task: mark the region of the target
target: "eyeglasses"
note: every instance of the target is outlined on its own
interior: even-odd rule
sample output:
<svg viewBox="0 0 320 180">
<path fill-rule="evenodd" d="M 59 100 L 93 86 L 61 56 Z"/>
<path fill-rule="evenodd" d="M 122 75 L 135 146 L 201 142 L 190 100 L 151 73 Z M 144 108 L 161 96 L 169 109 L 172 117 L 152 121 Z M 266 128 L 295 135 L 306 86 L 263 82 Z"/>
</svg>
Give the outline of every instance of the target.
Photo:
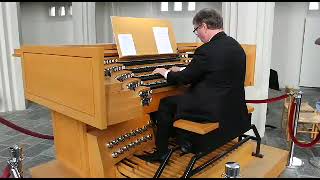
<svg viewBox="0 0 320 180">
<path fill-rule="evenodd" d="M 199 29 L 201 25 L 198 25 L 193 31 L 194 34 L 197 35 L 198 35 L 197 29 L 198 30 Z"/>
</svg>

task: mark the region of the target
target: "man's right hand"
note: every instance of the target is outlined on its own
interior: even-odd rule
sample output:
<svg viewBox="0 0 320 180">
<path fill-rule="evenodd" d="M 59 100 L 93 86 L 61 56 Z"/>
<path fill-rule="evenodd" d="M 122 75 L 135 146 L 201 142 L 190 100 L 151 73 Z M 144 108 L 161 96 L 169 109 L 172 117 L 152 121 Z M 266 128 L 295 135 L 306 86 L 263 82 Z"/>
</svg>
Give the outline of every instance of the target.
<svg viewBox="0 0 320 180">
<path fill-rule="evenodd" d="M 174 66 L 169 69 L 170 70 L 174 72 L 182 71 L 181 70 L 181 68 L 176 66 Z"/>
</svg>

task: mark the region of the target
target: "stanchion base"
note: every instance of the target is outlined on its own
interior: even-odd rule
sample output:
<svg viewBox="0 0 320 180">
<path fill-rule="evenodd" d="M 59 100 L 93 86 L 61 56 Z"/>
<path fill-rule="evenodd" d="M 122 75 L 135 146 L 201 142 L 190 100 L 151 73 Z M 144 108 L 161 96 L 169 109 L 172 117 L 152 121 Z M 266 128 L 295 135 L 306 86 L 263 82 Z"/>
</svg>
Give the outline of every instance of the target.
<svg viewBox="0 0 320 180">
<path fill-rule="evenodd" d="M 320 157 L 313 157 L 309 159 L 309 163 L 315 167 L 319 168 L 320 170 Z"/>
<path fill-rule="evenodd" d="M 294 157 L 292 158 L 292 162 L 286 167 L 291 168 L 296 168 L 300 167 L 304 165 L 304 163 L 301 159 Z"/>
</svg>

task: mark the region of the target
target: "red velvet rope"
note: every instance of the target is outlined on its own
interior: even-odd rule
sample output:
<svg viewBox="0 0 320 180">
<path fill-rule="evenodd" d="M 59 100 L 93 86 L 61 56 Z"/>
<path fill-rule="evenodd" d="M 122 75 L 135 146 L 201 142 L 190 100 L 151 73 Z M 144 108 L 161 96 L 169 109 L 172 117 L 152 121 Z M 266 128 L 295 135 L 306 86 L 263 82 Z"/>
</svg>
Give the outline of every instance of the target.
<svg viewBox="0 0 320 180">
<path fill-rule="evenodd" d="M 291 104 L 290 109 L 290 113 L 288 119 L 289 123 L 288 124 L 289 134 L 291 138 L 294 143 L 301 147 L 309 148 L 316 144 L 319 141 L 320 137 L 320 132 L 314 140 L 309 143 L 302 143 L 297 140 L 296 137 L 294 137 L 293 123 L 294 119 L 294 115 L 296 112 L 296 103 L 293 98 L 293 102 Z"/>
<path fill-rule="evenodd" d="M 1 117 L 0 118 L 0 123 L 1 123 L 9 127 L 25 134 L 39 138 L 53 140 L 54 138 L 53 136 L 40 134 L 23 128 L 16 125 L 7 120 L 6 120 Z"/>
<path fill-rule="evenodd" d="M 290 113 L 288 118 L 289 124 L 288 122 L 289 130 L 289 134 L 291 138 L 294 143 L 301 147 L 309 148 L 316 144 L 320 139 L 320 132 L 314 140 L 309 143 L 302 143 L 297 140 L 296 137 L 294 137 L 293 127 L 294 115 L 296 112 L 296 104 L 294 100 L 292 101 L 290 108 Z M 290 95 L 286 94 L 284 94 L 284 95 L 277 97 L 269 99 L 259 100 L 246 100 L 246 103 L 257 103 L 255 104 L 262 103 L 270 103 L 275 102 L 282 99 L 286 98 Z"/>
<path fill-rule="evenodd" d="M 317 143 L 319 141 L 320 137 L 320 132 L 317 136 L 311 143 L 305 144 L 304 144 L 300 142 L 294 137 L 293 132 L 293 114 L 295 111 L 296 104 L 293 100 L 293 104 L 292 102 L 290 107 L 289 122 L 289 134 L 291 137 L 294 143 L 295 143 L 299 146 L 304 147 L 310 147 Z M 53 140 L 54 138 L 53 136 L 45 135 L 34 132 L 31 131 L 18 126 L 0 117 L 0 123 L 12 128 L 25 134 L 40 138 Z M 275 102 L 282 99 L 286 98 L 289 96 L 288 94 L 284 94 L 284 95 L 277 97 L 269 99 L 259 100 L 246 100 L 246 103 L 270 103 Z"/>
<path fill-rule="evenodd" d="M 16 130 L 25 134 L 40 138 L 53 140 L 54 138 L 53 136 L 45 135 L 34 132 L 31 131 L 18 126 L 0 117 L 0 123 L 1 123 Z M 274 98 L 262 100 L 246 100 L 247 103 L 271 103 L 288 97 L 288 95 L 287 94 Z"/>
<path fill-rule="evenodd" d="M 268 99 L 260 100 L 246 100 L 246 103 L 256 103 L 254 104 L 263 103 L 272 103 L 288 97 L 289 96 L 288 94 L 284 94 L 284 95 L 277 97 Z"/>
<path fill-rule="evenodd" d="M 9 178 L 11 174 L 10 175 L 10 170 L 9 166 L 6 166 L 3 172 L 2 176 L 0 176 L 0 178 Z"/>
</svg>

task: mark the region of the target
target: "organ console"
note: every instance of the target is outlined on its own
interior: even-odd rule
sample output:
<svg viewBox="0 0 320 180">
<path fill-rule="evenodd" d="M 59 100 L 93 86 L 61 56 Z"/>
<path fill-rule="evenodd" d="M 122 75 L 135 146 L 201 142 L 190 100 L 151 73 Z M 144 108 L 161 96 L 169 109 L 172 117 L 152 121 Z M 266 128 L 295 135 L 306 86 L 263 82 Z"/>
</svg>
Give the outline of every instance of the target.
<svg viewBox="0 0 320 180">
<path fill-rule="evenodd" d="M 132 29 L 138 27 L 146 29 L 156 25 L 169 27 L 170 40 L 174 51 L 170 54 L 157 54 L 148 42 L 151 37 L 150 32 L 144 31 L 143 38 L 137 38 L 137 45 L 138 56 L 122 56 L 117 44 L 72 45 L 50 46 L 23 46 L 20 50 L 16 50 L 16 56 L 20 56 L 22 60 L 25 95 L 27 99 L 47 107 L 52 110 L 52 121 L 54 133 L 54 142 L 57 159 L 30 169 L 32 177 L 152 177 L 156 174 L 161 177 L 181 177 L 185 171 L 193 154 L 183 154 L 178 150 L 173 151 L 166 164 L 150 163 L 139 159 L 136 155 L 151 152 L 154 147 L 154 128 L 150 119 L 149 113 L 157 110 L 161 98 L 182 93 L 188 86 L 174 86 L 159 75 L 150 73 L 157 67 L 186 66 L 192 59 L 192 53 L 201 43 L 175 43 L 171 26 L 167 21 L 141 18 L 113 19 L 113 27 L 116 35 L 122 30 L 126 30 L 134 35 L 142 29 Z M 224 166 L 227 161 L 237 161 L 241 166 L 241 177 L 277 177 L 285 167 L 288 152 L 264 145 L 260 146 L 265 158 L 258 158 L 250 155 L 254 148 L 254 142 L 248 141 L 235 149 L 219 160 L 195 174 L 191 177 L 220 177 L 224 170 Z M 245 86 L 254 85 L 255 45 L 242 45 L 247 55 L 247 69 Z M 195 164 L 195 168 L 206 161 L 216 157 L 225 152 L 236 144 L 236 141 L 231 141 L 198 160 Z M 134 25 L 130 25 L 131 29 L 118 27 L 129 27 L 127 23 L 138 23 Z M 170 146 L 174 149 L 177 145 L 172 141 Z M 249 106 L 250 112 L 254 109 Z"/>
</svg>

